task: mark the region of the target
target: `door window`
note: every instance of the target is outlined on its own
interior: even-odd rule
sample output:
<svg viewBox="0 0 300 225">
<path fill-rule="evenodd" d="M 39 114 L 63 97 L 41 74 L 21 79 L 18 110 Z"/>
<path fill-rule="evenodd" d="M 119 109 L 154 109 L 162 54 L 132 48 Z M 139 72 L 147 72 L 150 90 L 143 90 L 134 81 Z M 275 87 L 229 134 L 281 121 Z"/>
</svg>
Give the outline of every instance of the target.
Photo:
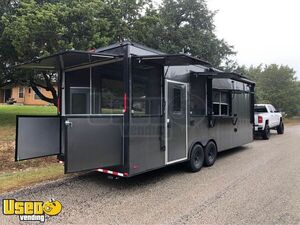
<svg viewBox="0 0 300 225">
<path fill-rule="evenodd" d="M 173 93 L 173 112 L 176 113 L 180 113 L 181 111 L 181 101 L 182 103 L 181 94 L 181 89 L 177 88 L 174 88 Z"/>
</svg>

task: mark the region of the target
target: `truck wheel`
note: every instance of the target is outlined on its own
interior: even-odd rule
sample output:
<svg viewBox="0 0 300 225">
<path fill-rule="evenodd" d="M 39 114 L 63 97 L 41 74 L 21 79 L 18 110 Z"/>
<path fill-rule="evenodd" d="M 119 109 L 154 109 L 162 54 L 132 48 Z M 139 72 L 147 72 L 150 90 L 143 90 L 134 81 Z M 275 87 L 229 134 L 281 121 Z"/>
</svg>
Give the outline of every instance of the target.
<svg viewBox="0 0 300 225">
<path fill-rule="evenodd" d="M 269 140 L 270 136 L 270 129 L 268 123 L 267 125 L 266 123 L 265 128 L 262 132 L 262 138 L 265 140 Z"/>
<path fill-rule="evenodd" d="M 278 127 L 277 128 L 277 133 L 280 134 L 284 134 L 284 125 L 282 121 L 281 121 Z"/>
<path fill-rule="evenodd" d="M 189 170 L 193 172 L 197 172 L 200 171 L 203 165 L 204 161 L 204 152 L 202 146 L 199 144 L 195 144 L 192 149 L 191 151 L 190 158 L 187 165 L 188 165 Z"/>
<path fill-rule="evenodd" d="M 210 141 L 212 142 L 209 142 L 206 146 L 204 150 L 204 165 L 210 167 L 208 166 L 212 166 L 215 162 L 217 157 L 217 148 L 214 142 Z"/>
</svg>

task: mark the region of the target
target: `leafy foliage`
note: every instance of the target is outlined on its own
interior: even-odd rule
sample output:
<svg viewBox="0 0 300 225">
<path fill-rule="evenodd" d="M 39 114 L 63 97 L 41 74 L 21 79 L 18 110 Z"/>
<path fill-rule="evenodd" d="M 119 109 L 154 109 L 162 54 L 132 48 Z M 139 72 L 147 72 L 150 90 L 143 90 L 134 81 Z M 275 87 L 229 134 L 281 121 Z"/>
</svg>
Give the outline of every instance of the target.
<svg viewBox="0 0 300 225">
<path fill-rule="evenodd" d="M 256 99 L 258 103 L 271 103 L 277 108 L 287 113 L 288 116 L 292 116 L 298 114 L 300 111 L 300 87 L 299 83 L 296 79 L 295 75 L 295 71 L 290 67 L 280 65 L 273 64 L 269 65 L 260 65 L 256 67 L 252 66 L 248 68 L 244 67 L 240 67 L 239 71 L 247 75 L 256 82 Z"/>
<path fill-rule="evenodd" d="M 1 3 L 0 16 L 0 84 L 5 85 L 13 80 L 17 83 L 28 84 L 39 94 L 37 87 L 43 87 L 52 92 L 53 86 L 48 83 L 51 74 L 44 75 L 25 72 L 20 73 L 7 68 L 12 65 L 56 52 L 71 49 L 85 50 L 104 46 L 109 44 L 127 39 L 138 42 L 165 52 L 172 53 L 185 52 L 209 61 L 217 66 L 229 56 L 234 54 L 233 47 L 229 45 L 223 40 L 216 38 L 213 20 L 215 13 L 209 10 L 205 0 L 164 0 L 158 8 L 153 7 L 152 0 L 87 0 L 83 2 L 79 0 L 21 0 L 17 1 L 5 0 Z M 40 97 L 55 104 L 56 95 L 53 91 L 53 101 Z"/>
</svg>

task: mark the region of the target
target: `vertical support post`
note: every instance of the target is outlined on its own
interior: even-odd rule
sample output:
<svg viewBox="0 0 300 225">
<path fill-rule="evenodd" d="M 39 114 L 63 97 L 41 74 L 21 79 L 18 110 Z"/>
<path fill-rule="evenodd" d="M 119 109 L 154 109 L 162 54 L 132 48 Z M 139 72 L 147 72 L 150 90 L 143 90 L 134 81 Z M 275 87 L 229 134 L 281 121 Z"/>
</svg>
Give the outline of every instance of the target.
<svg viewBox="0 0 300 225">
<path fill-rule="evenodd" d="M 92 67 L 89 68 L 89 74 L 90 82 L 89 86 L 90 84 L 90 99 L 89 97 L 90 101 L 89 105 L 90 105 L 89 111 L 90 113 L 88 114 L 93 114 L 92 110 L 93 106 L 92 108 L 93 103 L 92 88 L 93 88 L 92 85 Z"/>
<path fill-rule="evenodd" d="M 212 127 L 212 121 L 213 109 L 212 92 L 213 91 L 212 84 L 212 79 L 213 78 L 209 77 L 207 79 L 207 113 L 209 125 L 209 127 Z"/>
<path fill-rule="evenodd" d="M 60 67 L 59 69 L 58 84 L 58 94 L 59 104 L 60 114 L 58 115 L 65 115 L 65 77 L 64 66 L 64 62 L 62 57 L 60 54 L 59 59 L 59 63 Z"/>
<path fill-rule="evenodd" d="M 251 98 L 250 101 L 250 124 L 251 122 L 254 126 L 254 112 L 255 96 L 255 84 L 252 84 L 250 87 Z"/>
<path fill-rule="evenodd" d="M 128 96 L 127 97 L 125 102 L 124 100 L 124 108 L 126 108 L 126 111 L 124 111 L 124 138 L 123 158 L 124 166 L 126 172 L 130 172 L 130 148 L 129 144 L 130 140 L 130 128 L 131 108 L 131 100 L 132 102 L 131 93 L 131 85 L 132 87 L 131 78 L 131 64 L 130 47 L 131 46 L 128 45 L 124 46 L 123 72 L 124 80 L 124 95 Z"/>
<path fill-rule="evenodd" d="M 65 143 L 66 139 L 64 125 L 63 127 L 63 122 L 62 115 L 65 115 L 65 105 L 62 104 L 65 104 L 65 88 L 65 81 L 64 62 L 62 57 L 60 54 L 59 59 L 59 67 L 58 82 L 57 86 L 58 98 L 58 104 L 60 120 L 60 154 L 58 155 L 58 159 L 61 160 L 63 160 L 62 155 L 66 155 L 65 152 L 66 147 Z"/>
</svg>

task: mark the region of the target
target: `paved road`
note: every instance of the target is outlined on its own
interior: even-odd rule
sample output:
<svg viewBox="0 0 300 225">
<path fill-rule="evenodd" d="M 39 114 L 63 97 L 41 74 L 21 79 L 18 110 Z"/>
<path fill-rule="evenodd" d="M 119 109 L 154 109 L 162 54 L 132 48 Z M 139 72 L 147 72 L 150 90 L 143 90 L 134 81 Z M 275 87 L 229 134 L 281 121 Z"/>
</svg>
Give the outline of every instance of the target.
<svg viewBox="0 0 300 225">
<path fill-rule="evenodd" d="M 46 200 L 53 198 L 60 200 L 63 205 L 63 211 L 59 216 L 50 218 L 46 223 L 51 224 L 176 224 L 288 224 L 300 224 L 300 126 L 291 126 L 286 129 L 286 134 L 281 136 L 273 134 L 270 141 L 258 140 L 244 147 L 221 153 L 214 167 L 202 169 L 199 173 L 187 173 L 179 166 L 167 168 L 146 174 L 127 180 L 108 180 L 105 176 L 94 173 L 25 190 L 1 197 L 13 197 L 19 200 Z M 16 217 L 4 217 L 0 215 L 0 224 L 19 223 Z"/>
</svg>

